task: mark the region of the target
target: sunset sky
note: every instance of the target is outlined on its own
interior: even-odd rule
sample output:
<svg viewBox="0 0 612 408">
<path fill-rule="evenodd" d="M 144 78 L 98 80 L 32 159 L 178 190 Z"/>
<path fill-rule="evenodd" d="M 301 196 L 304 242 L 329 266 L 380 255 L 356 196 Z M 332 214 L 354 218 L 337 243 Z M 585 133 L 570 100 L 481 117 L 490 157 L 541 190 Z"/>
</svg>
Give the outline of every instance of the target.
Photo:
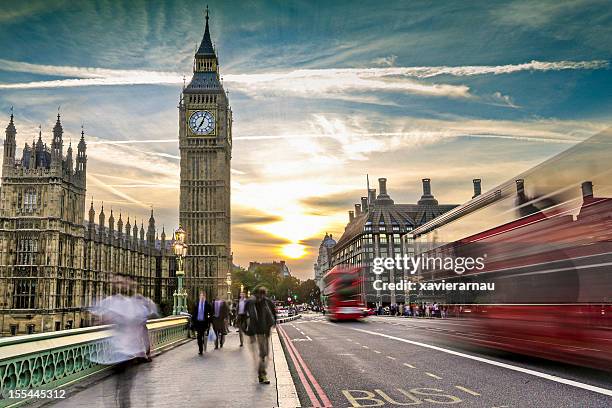
<svg viewBox="0 0 612 408">
<path fill-rule="evenodd" d="M 211 32 L 234 114 L 232 176 L 232 248 L 236 264 L 285 258 L 296 277 L 311 278 L 319 243 L 327 231 L 339 238 L 348 220 L 347 213 L 365 192 L 367 178 L 387 177 L 389 193 L 396 202 L 409 203 L 419 199 L 422 177 L 431 177 L 433 192 L 440 203 L 465 203 L 472 195 L 471 179 L 482 178 L 484 191 L 612 124 L 612 9 L 608 0 L 568 2 L 550 1 L 459 2 L 425 1 L 209 1 Z M 184 76 L 190 79 L 193 54 L 203 34 L 205 2 L 199 1 L 3 1 L 0 16 L 0 111 L 0 126 L 7 127 L 10 107 L 14 106 L 19 155 L 24 144 L 37 137 L 39 123 L 48 142 L 60 104 L 66 140 L 76 142 L 83 122 L 88 144 L 88 194 L 98 211 L 101 204 L 140 222 L 153 206 L 158 224 L 168 232 L 177 227 L 179 167 L 177 106 Z"/>
</svg>

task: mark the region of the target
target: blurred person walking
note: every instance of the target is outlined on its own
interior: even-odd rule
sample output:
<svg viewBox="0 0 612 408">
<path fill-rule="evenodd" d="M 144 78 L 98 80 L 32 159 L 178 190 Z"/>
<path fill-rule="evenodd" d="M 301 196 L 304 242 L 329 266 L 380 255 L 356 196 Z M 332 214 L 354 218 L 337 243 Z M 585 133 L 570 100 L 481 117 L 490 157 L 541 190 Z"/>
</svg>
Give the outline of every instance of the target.
<svg viewBox="0 0 612 408">
<path fill-rule="evenodd" d="M 212 323 L 214 331 L 216 335 L 215 344 L 215 349 L 222 348 L 224 344 L 228 328 L 229 308 L 226 302 L 222 298 L 217 298 L 214 303 L 214 315 Z"/>
<path fill-rule="evenodd" d="M 276 310 L 273 302 L 267 298 L 267 289 L 262 286 L 255 289 L 254 297 L 249 300 L 247 304 L 247 312 L 248 318 L 246 334 L 250 336 L 251 347 L 254 354 L 258 359 L 258 378 L 260 383 L 265 384 L 270 384 L 270 380 L 267 377 L 267 366 L 269 357 L 271 328 L 276 324 Z"/>
<path fill-rule="evenodd" d="M 113 279 L 113 288 L 117 293 L 104 299 L 92 308 L 92 313 L 98 315 L 103 324 L 112 324 L 112 335 L 109 341 L 109 348 L 103 353 L 95 354 L 90 357 L 91 361 L 101 364 L 110 365 L 115 373 L 115 399 L 118 407 L 131 407 L 131 394 L 132 384 L 135 372 L 131 367 L 139 359 L 150 359 L 150 345 L 146 323 L 149 316 L 156 313 L 156 306 L 151 300 L 141 295 L 135 295 L 136 284 L 131 278 L 123 274 L 116 274 Z"/>
<path fill-rule="evenodd" d="M 206 299 L 206 293 L 202 290 L 199 291 L 199 299 L 195 304 L 192 310 L 191 319 L 192 319 L 191 323 L 192 329 L 196 331 L 197 335 L 197 342 L 199 353 L 197 354 L 202 355 L 205 350 L 206 352 L 207 344 L 207 338 L 213 313 L 212 306 Z"/>
</svg>

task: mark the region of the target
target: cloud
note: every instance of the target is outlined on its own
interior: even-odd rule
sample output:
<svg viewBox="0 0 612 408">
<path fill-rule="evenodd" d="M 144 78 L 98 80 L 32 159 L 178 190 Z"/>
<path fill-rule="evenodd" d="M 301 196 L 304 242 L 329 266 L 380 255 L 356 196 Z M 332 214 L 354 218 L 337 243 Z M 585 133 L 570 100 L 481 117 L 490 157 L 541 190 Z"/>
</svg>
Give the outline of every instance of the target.
<svg viewBox="0 0 612 408">
<path fill-rule="evenodd" d="M 552 62 L 532 61 L 528 63 L 492 66 L 433 66 L 411 67 L 302 69 L 279 72 L 248 74 L 228 74 L 224 76 L 229 88 L 235 91 L 244 93 L 254 98 L 284 96 L 347 99 L 357 98 L 366 102 L 377 102 L 371 95 L 358 95 L 367 93 L 392 92 L 451 98 L 472 98 L 469 86 L 425 82 L 424 80 L 440 76 L 465 77 L 480 75 L 499 75 L 527 71 L 589 70 L 609 68 L 609 61 L 600 60 L 592 61 L 564 61 Z M 97 68 L 41 65 L 4 60 L 0 60 L 0 70 L 68 77 L 72 78 L 0 84 L 0 89 L 25 89 L 94 86 L 118 86 L 150 84 L 155 85 L 174 85 L 182 83 L 183 75 L 174 72 L 135 70 L 121 70 Z M 499 93 L 498 100 L 507 98 Z M 508 99 L 504 101 L 506 105 L 512 106 Z"/>
<path fill-rule="evenodd" d="M 386 57 L 375 58 L 372 61 L 373 64 L 379 66 L 394 66 L 396 61 L 397 57 L 396 55 L 390 55 Z"/>
</svg>

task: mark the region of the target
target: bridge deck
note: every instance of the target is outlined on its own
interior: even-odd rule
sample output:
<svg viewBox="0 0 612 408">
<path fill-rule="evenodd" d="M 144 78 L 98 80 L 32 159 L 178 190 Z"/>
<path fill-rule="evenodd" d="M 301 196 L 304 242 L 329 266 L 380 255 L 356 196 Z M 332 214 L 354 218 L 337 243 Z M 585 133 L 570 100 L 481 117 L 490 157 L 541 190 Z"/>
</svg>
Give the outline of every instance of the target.
<svg viewBox="0 0 612 408">
<path fill-rule="evenodd" d="M 139 364 L 129 368 L 124 374 L 109 376 L 83 390 L 67 395 L 68 399 L 59 401 L 55 406 L 68 407 L 111 407 L 120 406 L 143 407 L 176 407 L 183 406 L 218 407 L 244 407 L 261 406 L 272 407 L 277 406 L 277 391 L 273 357 L 271 352 L 267 375 L 271 381 L 270 385 L 258 384 L 255 358 L 246 337 L 244 347 L 240 348 L 238 335 L 232 327 L 223 349 L 214 350 L 214 345 L 208 344 L 208 351 L 201 356 L 197 355 L 197 346 L 195 341 L 191 341 L 156 357 L 151 363 Z M 132 379 L 130 398 L 131 405 L 119 405 L 116 400 L 118 382 Z"/>
</svg>

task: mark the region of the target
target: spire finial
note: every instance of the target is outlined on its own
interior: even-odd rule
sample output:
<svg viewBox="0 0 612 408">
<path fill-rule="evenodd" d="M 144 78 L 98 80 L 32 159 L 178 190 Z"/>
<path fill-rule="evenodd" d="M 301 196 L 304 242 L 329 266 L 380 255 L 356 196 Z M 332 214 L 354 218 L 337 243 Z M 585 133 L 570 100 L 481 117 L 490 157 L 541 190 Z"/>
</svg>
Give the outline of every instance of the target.
<svg viewBox="0 0 612 408">
<path fill-rule="evenodd" d="M 209 8 L 207 4 L 206 9 L 206 19 L 208 23 L 209 15 Z"/>
<path fill-rule="evenodd" d="M 11 106 L 10 109 L 10 122 L 13 123 L 13 115 L 14 117 L 13 112 L 14 114 L 13 110 L 13 106 Z"/>
<path fill-rule="evenodd" d="M 60 119 L 60 115 L 61 105 L 58 105 L 57 114 L 57 118 L 59 122 Z"/>
</svg>

